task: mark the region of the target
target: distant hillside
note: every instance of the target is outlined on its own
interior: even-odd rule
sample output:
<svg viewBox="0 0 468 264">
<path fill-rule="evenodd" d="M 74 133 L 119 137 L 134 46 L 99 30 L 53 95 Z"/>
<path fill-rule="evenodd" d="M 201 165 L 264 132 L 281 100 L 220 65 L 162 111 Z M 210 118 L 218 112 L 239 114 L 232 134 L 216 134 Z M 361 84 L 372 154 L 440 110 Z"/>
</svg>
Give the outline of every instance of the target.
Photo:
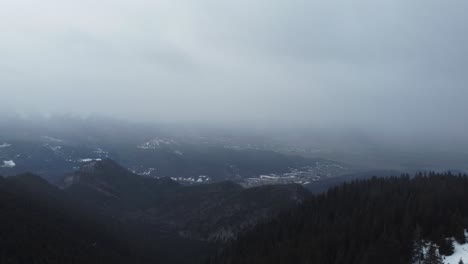
<svg viewBox="0 0 468 264">
<path fill-rule="evenodd" d="M 84 164 L 91 161 L 98 161 L 110 158 L 137 174 L 148 177 L 169 177 L 183 184 L 197 184 L 228 180 L 235 181 L 240 183 L 249 178 L 257 178 L 263 175 L 269 175 L 273 174 L 282 175 L 295 170 L 306 170 L 311 172 L 304 181 L 309 181 L 316 176 L 329 177 L 351 172 L 349 168 L 332 167 L 328 170 L 320 168 L 321 163 L 341 165 L 335 162 L 282 154 L 273 151 L 253 149 L 239 149 L 222 145 L 180 142 L 170 139 L 153 139 L 147 142 L 144 138 L 137 143 L 124 139 L 120 142 L 107 143 L 96 139 L 91 142 L 80 144 L 77 139 L 65 139 L 48 136 L 39 136 L 23 140 L 2 139 L 0 131 L 0 173 L 4 175 L 13 175 L 25 172 L 32 172 L 42 176 L 54 184 L 65 173 L 78 169 Z"/>
<path fill-rule="evenodd" d="M 0 176 L 0 263 L 58 263 L 130 263 L 134 257 L 124 243 L 109 233 L 107 227 L 99 223 L 99 219 L 89 210 L 85 210 L 69 196 L 55 187 L 50 185 L 45 180 L 33 175 L 26 174 L 5 179 Z M 108 225 L 113 226 L 113 222 L 109 220 Z"/>
<path fill-rule="evenodd" d="M 0 119 L 0 174 L 9 176 L 30 171 L 54 183 L 65 173 L 78 169 L 86 162 L 110 158 L 137 174 L 149 177 L 169 177 L 183 184 L 198 184 L 229 180 L 248 185 L 280 183 L 296 183 L 301 184 L 315 180 L 352 173 L 354 168 L 335 162 L 318 158 L 305 158 L 298 155 L 288 155 L 265 137 L 259 135 L 255 136 L 248 133 L 239 135 L 234 131 L 218 131 L 212 128 L 205 128 L 200 131 L 192 127 L 173 127 L 165 125 L 152 126 L 102 118 L 91 118 L 85 119 L 67 117 L 42 119 L 36 121 L 17 119 Z M 280 176 L 282 179 L 265 181 L 262 176 Z M 299 171 L 300 177 L 282 177 L 285 176 L 297 176 Z M 284 175 L 294 171 L 294 175 Z"/>
<path fill-rule="evenodd" d="M 260 221 L 265 221 L 275 216 L 284 210 L 298 205 L 310 195 L 301 185 L 289 185 L 267 186 L 245 189 L 239 185 L 231 182 L 222 182 L 191 186 L 184 186 L 168 178 L 148 178 L 134 174 L 111 160 L 105 159 L 86 163 L 78 170 L 65 176 L 63 181 L 64 189 L 60 189 L 37 176 L 29 174 L 0 178 L 0 263 L 158 263 L 181 264 L 202 263 L 223 244 L 252 228 Z"/>
<path fill-rule="evenodd" d="M 89 163 L 76 172 L 65 177 L 68 186 L 65 190 L 73 196 L 101 208 L 105 212 L 119 217 L 123 221 L 141 221 L 163 230 L 173 232 L 181 236 L 206 241 L 228 240 L 237 236 L 237 233 L 242 232 L 251 227 L 260 220 L 273 216 L 283 210 L 303 201 L 309 194 L 301 185 L 289 185 L 267 186 L 246 189 L 232 182 L 222 182 L 202 185 L 188 186 L 183 186 L 167 178 L 155 179 L 142 177 L 127 170 L 110 160 L 104 160 Z"/>
</svg>

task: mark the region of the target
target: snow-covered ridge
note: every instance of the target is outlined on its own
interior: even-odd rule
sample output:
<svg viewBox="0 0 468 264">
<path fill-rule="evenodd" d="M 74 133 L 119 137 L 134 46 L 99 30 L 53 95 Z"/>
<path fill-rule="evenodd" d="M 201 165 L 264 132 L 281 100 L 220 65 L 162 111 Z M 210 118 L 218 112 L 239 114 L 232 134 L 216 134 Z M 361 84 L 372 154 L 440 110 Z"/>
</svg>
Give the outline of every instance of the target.
<svg viewBox="0 0 468 264">
<path fill-rule="evenodd" d="M 7 143 L 2 143 L 1 145 L 0 143 L 0 148 L 4 148 L 12 146 L 11 144 Z"/>
<path fill-rule="evenodd" d="M 8 161 L 3 161 L 3 165 L 0 167 L 7 168 L 12 168 L 16 166 L 15 162 L 12 160 L 6 160 Z"/>
</svg>

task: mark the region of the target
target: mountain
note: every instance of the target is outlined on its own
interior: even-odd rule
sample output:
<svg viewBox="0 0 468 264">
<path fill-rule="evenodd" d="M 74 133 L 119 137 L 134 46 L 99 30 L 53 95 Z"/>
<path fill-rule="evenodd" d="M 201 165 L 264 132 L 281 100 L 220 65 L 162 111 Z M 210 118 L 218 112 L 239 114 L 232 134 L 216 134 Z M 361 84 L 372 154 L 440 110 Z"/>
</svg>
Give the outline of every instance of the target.
<svg viewBox="0 0 468 264">
<path fill-rule="evenodd" d="M 199 184 L 230 180 L 245 186 L 252 186 L 282 183 L 293 183 L 304 184 L 319 180 L 354 172 L 357 168 L 328 160 L 317 158 L 305 158 L 297 154 L 289 155 L 260 136 L 237 136 L 235 131 L 223 131 L 207 128 L 202 131 L 184 127 L 172 127 L 167 125 L 153 126 L 125 122 L 102 118 L 81 119 L 68 117 L 36 120 L 6 119 L 0 120 L 0 175 L 14 175 L 28 171 L 42 176 L 54 184 L 58 182 L 63 174 L 78 169 L 86 162 L 103 160 L 109 157 L 138 175 L 149 177 L 169 177 L 182 184 Z"/>
<path fill-rule="evenodd" d="M 334 187 L 338 186 L 346 182 L 350 182 L 354 180 L 365 179 L 369 179 L 373 177 L 390 177 L 403 174 L 397 171 L 389 170 L 373 170 L 369 171 L 365 171 L 347 174 L 343 175 L 339 177 L 333 177 L 325 178 L 319 181 L 311 182 L 313 183 L 305 184 L 304 186 L 307 190 L 314 194 L 318 194 L 326 192 L 330 189 Z"/>
<path fill-rule="evenodd" d="M 310 195 L 301 185 L 264 186 L 246 189 L 239 185 L 228 181 L 202 185 L 184 186 L 168 178 L 149 178 L 134 174 L 110 159 L 88 162 L 78 170 L 63 177 L 63 190 L 32 174 L 25 174 L 4 178 L 0 176 L 0 235 L 3 239 L 0 243 L 0 260 L 4 263 L 170 263 L 178 264 L 193 263 L 202 263 L 222 245 L 232 240 L 242 233 L 253 228 L 258 222 L 267 220 L 284 210 L 298 205 Z"/>
<path fill-rule="evenodd" d="M 125 222 L 142 222 L 154 228 L 183 237 L 209 242 L 226 241 L 236 237 L 238 233 L 242 232 L 252 227 L 261 220 L 274 216 L 282 210 L 300 203 L 310 194 L 299 185 L 264 186 L 246 189 L 239 185 L 228 181 L 201 185 L 183 186 L 168 178 L 148 178 L 137 175 L 120 166 L 113 161 L 107 160 L 90 162 L 77 171 L 63 178 L 66 185 L 65 191 L 80 200 L 98 207 L 107 214 L 113 215 Z"/>
<path fill-rule="evenodd" d="M 336 187 L 323 194 L 314 196 L 300 205 L 265 223 L 259 224 L 252 230 L 240 236 L 238 240 L 228 246 L 209 262 L 218 264 L 229 263 L 314 263 L 333 264 L 343 263 L 356 264 L 379 263 L 441 263 L 442 258 L 451 259 L 461 255 L 461 249 L 466 247 L 466 235 L 465 231 L 468 226 L 468 177 L 464 175 L 441 174 L 431 173 L 427 175 L 419 174 L 412 179 L 408 176 L 359 180 Z M 454 244 L 457 256 L 451 257 L 454 253 Z"/>
<path fill-rule="evenodd" d="M 154 217 L 153 219 L 160 223 L 169 224 L 182 235 L 206 241 L 220 241 L 225 242 L 234 238 L 239 234 L 253 227 L 256 223 L 274 216 L 283 210 L 291 207 L 302 202 L 309 194 L 303 187 L 296 185 L 266 186 L 244 189 L 240 186 L 230 182 L 222 182 L 213 184 L 181 188 L 178 192 L 165 198 L 162 203 L 149 209 L 148 213 Z"/>
<path fill-rule="evenodd" d="M 167 178 L 158 179 L 148 178 L 137 175 L 122 167 L 110 159 L 106 159 L 102 161 L 93 161 L 85 164 L 79 170 L 65 176 L 63 183 L 66 191 L 74 195 L 83 199 L 89 199 L 95 202 L 103 202 L 102 206 L 114 204 L 115 205 L 124 205 L 131 208 L 143 208 L 155 203 L 160 199 L 162 194 L 175 188 L 179 187 L 179 184 Z"/>
<path fill-rule="evenodd" d="M 0 263 L 129 263 L 135 258 L 126 246 L 124 242 L 117 239 L 111 234 L 106 226 L 113 226 L 113 221 L 108 221 L 105 226 L 100 224 L 99 218 L 95 217 L 91 210 L 86 210 L 64 192 L 53 186 L 37 176 L 29 174 L 25 174 L 8 178 L 0 177 Z"/>
</svg>

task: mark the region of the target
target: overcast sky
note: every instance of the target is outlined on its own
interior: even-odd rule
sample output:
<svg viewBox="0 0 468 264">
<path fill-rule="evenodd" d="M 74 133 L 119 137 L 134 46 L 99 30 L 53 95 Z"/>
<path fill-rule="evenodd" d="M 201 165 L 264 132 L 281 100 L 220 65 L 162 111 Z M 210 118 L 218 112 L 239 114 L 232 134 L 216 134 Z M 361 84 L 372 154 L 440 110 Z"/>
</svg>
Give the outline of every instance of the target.
<svg viewBox="0 0 468 264">
<path fill-rule="evenodd" d="M 466 132 L 468 113 L 468 0 L 351 0 L 347 1 L 311 0 L 146 0 L 0 0 L 0 109 L 57 113 L 98 113 L 127 119 L 225 122 L 261 122 L 279 125 L 296 124 L 327 127 L 410 127 L 414 129 L 435 124 Z"/>
</svg>

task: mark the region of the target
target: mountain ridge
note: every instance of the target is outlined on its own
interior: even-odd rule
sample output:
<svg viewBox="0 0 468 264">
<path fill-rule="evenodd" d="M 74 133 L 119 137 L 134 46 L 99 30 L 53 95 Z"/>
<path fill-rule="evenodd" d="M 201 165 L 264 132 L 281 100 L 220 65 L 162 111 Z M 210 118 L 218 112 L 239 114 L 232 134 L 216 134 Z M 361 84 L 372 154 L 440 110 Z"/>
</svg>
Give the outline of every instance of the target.
<svg viewBox="0 0 468 264">
<path fill-rule="evenodd" d="M 263 186 L 246 189 L 235 183 L 227 181 L 191 186 L 183 186 L 167 178 L 148 178 L 137 175 L 120 166 L 112 160 L 92 161 L 70 176 L 64 178 L 73 177 L 78 180 L 67 186 L 64 190 L 81 199 L 97 205 L 104 210 L 117 216 L 126 221 L 132 221 L 136 218 L 177 233 L 185 237 L 189 236 L 196 239 L 206 241 L 228 240 L 234 238 L 236 234 L 250 228 L 257 222 L 278 213 L 283 209 L 302 202 L 310 193 L 299 185 L 289 185 Z"/>
</svg>

